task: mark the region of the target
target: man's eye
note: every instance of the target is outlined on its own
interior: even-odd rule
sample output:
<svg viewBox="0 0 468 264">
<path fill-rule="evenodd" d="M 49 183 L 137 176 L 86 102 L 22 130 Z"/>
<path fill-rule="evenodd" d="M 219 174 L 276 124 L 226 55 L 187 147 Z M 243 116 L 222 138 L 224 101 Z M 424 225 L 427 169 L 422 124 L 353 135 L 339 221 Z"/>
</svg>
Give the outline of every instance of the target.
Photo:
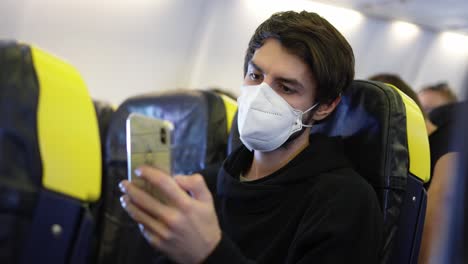
<svg viewBox="0 0 468 264">
<path fill-rule="evenodd" d="M 281 86 L 280 88 L 283 93 L 287 94 L 291 94 L 295 92 L 294 90 L 286 86 L 282 85 Z"/>
<path fill-rule="evenodd" d="M 249 76 L 250 79 L 253 80 L 257 80 L 261 78 L 262 77 L 258 74 L 254 73 L 250 73 Z"/>
</svg>

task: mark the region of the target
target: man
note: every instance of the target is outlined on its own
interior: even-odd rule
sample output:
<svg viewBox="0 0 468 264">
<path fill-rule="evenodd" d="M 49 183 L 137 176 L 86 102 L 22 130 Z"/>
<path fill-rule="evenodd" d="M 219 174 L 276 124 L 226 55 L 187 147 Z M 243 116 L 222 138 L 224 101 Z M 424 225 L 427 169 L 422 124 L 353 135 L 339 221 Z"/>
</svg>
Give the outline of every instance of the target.
<svg viewBox="0 0 468 264">
<path fill-rule="evenodd" d="M 453 103 L 457 102 L 457 97 L 446 83 L 439 83 L 441 84 L 432 85 L 425 87 L 418 92 L 418 97 L 420 101 L 425 113 L 428 114 L 434 109 L 444 105 Z"/>
<path fill-rule="evenodd" d="M 165 196 L 165 203 L 153 198 L 131 183 L 123 181 L 120 186 L 125 195 L 121 199 L 123 207 L 140 225 L 141 231 L 151 245 L 177 263 L 378 263 L 383 221 L 375 192 L 367 182 L 353 171 L 343 155 L 340 139 L 310 134 L 310 127 L 316 121 L 325 119 L 336 107 L 340 100 L 340 95 L 354 78 L 354 57 L 351 47 L 340 33 L 324 19 L 314 13 L 289 11 L 275 14 L 259 26 L 249 43 L 244 66 L 244 84 L 239 100 L 238 123 L 242 145 L 227 158 L 217 176 L 206 175 L 176 176 L 172 178 L 153 168 L 143 167 L 136 172 L 152 184 Z"/>
</svg>

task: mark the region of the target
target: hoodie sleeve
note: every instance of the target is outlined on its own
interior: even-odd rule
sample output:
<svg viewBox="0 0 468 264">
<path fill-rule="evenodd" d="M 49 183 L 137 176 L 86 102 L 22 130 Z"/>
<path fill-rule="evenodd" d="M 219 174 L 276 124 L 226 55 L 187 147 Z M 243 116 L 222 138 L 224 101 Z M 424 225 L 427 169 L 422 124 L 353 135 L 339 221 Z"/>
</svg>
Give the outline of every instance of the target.
<svg viewBox="0 0 468 264">
<path fill-rule="evenodd" d="M 211 254 L 205 259 L 204 264 L 216 264 L 220 263 L 227 264 L 251 264 L 255 263 L 255 261 L 247 259 L 240 251 L 238 247 L 223 233 L 221 240 L 217 246 Z"/>
</svg>

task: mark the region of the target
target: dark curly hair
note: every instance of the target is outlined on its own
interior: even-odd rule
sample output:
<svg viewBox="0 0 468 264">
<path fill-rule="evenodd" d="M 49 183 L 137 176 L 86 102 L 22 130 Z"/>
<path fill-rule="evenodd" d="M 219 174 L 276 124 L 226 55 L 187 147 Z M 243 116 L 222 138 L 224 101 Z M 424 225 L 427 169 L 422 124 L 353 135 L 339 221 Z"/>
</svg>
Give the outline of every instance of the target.
<svg viewBox="0 0 468 264">
<path fill-rule="evenodd" d="M 350 45 L 338 30 L 334 27 L 326 20 L 315 13 L 304 11 L 301 12 L 287 11 L 273 14 L 270 18 L 263 22 L 256 30 L 249 43 L 244 62 L 244 77 L 247 72 L 247 68 L 256 50 L 262 46 L 266 39 L 273 38 L 278 40 L 288 51 L 302 59 L 310 68 L 317 82 L 317 98 L 320 103 L 329 103 L 341 94 L 350 84 L 354 77 L 354 67 L 355 61 L 353 52 Z"/>
</svg>

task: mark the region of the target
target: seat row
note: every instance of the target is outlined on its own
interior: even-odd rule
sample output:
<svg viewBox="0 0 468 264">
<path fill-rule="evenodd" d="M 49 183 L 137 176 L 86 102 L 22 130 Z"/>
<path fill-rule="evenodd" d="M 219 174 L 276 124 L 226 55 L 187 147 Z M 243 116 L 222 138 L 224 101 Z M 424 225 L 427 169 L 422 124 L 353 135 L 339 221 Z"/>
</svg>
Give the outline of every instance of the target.
<svg viewBox="0 0 468 264">
<path fill-rule="evenodd" d="M 0 263 L 156 263 L 158 255 L 147 244 L 140 234 L 137 226 L 120 207 L 118 183 L 127 177 L 127 165 L 125 120 L 131 112 L 172 121 L 175 126 L 173 137 L 173 158 L 177 173 L 191 174 L 210 167 L 216 169 L 231 151 L 240 144 L 236 118 L 236 103 L 228 97 L 207 91 L 191 90 L 178 90 L 134 96 L 126 100 L 116 110 L 108 104 L 91 99 L 82 78 L 75 68 L 59 59 L 33 46 L 11 42 L 0 42 L 0 191 Z M 336 111 L 325 121 L 313 127 L 312 132 L 345 138 L 345 151 L 355 168 L 374 188 L 380 201 L 385 223 L 385 242 L 381 254 L 383 263 L 416 263 L 425 215 L 426 193 L 422 183 L 429 181 L 429 150 L 423 118 L 415 103 L 396 88 L 377 82 L 356 80 L 349 87 Z"/>
</svg>

